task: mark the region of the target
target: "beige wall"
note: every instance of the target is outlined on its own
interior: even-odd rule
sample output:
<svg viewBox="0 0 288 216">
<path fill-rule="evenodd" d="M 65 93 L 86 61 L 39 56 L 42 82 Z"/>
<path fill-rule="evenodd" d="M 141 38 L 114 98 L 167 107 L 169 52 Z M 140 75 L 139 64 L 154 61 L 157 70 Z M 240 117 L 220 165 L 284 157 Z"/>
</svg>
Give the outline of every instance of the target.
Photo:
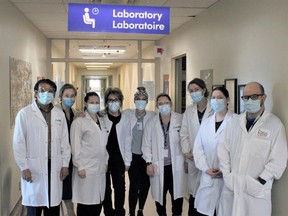
<svg viewBox="0 0 288 216">
<path fill-rule="evenodd" d="M 287 26 L 288 14 L 288 1 L 284 0 L 245 0 L 241 1 L 237 0 L 221 0 L 221 1 L 183 26 L 176 32 L 160 41 L 159 44 L 165 46 L 167 51 L 166 58 L 161 58 L 161 75 L 168 71 L 174 71 L 171 67 L 171 59 L 180 53 L 187 53 L 187 82 L 194 78 L 200 76 L 200 70 L 214 68 L 214 83 L 219 84 L 224 83 L 224 79 L 229 78 L 237 78 L 240 85 L 252 81 L 257 81 L 263 84 L 266 90 L 268 97 L 266 101 L 266 108 L 281 118 L 286 127 L 286 131 L 288 131 L 288 111 L 287 113 L 288 102 L 286 94 L 288 87 L 287 83 L 288 77 L 288 30 Z M 275 182 L 273 190 L 273 216 L 286 216 L 288 209 L 287 204 L 288 182 L 288 173 L 286 171 L 281 179 Z"/>
<path fill-rule="evenodd" d="M 38 76 L 46 76 L 46 38 L 25 18 L 23 16 L 11 3 L 6 0 L 2 0 L 0 4 L 0 55 L 0 85 L 2 89 L 0 96 L 1 123 L 0 126 L 0 186 L 0 215 L 8 215 L 20 197 L 19 185 L 20 177 L 20 172 L 14 161 L 12 149 L 12 143 L 13 129 L 10 129 L 10 102 L 9 69 L 9 57 L 22 60 L 31 63 L 32 67 L 32 85 L 34 86 Z M 31 88 L 31 94 L 33 92 Z"/>
<path fill-rule="evenodd" d="M 242 0 L 221 0 L 217 4 L 195 18 L 177 31 L 161 40 L 158 44 L 165 46 L 166 51 L 165 56 L 160 59 L 160 71 L 155 72 L 161 80 L 154 86 L 158 89 L 163 89 L 162 75 L 168 73 L 173 77 L 170 71 L 173 71 L 171 59 L 186 52 L 187 57 L 187 81 L 200 76 L 200 70 L 214 68 L 214 84 L 223 83 L 225 78 L 237 78 L 240 85 L 253 80 L 261 82 L 266 89 L 268 96 L 266 103 L 266 108 L 280 117 L 288 130 L 288 115 L 287 111 L 288 103 L 285 94 L 288 90 L 287 80 L 288 60 L 288 30 L 287 25 L 288 15 L 287 11 L 288 5 L 288 0 Z M 20 196 L 18 185 L 20 173 L 14 162 L 12 151 L 12 137 L 13 131 L 10 126 L 9 61 L 9 56 L 32 63 L 33 78 L 32 83 L 34 84 L 38 75 L 47 77 L 46 72 L 46 38 L 10 3 L 6 0 L 1 0 L 0 5 L 0 84 L 2 88 L 0 99 L 1 120 L 0 129 L 0 215 L 8 215 Z M 119 87 L 123 90 L 125 96 L 124 107 L 133 107 L 131 103 L 133 96 L 138 84 L 136 81 L 128 84 L 126 80 L 138 80 L 137 68 L 130 66 L 123 66 L 114 76 L 113 86 L 118 86 L 118 77 L 121 83 Z M 285 172 L 281 180 L 275 182 L 273 192 L 273 216 L 286 216 L 288 209 L 286 201 L 288 190 L 288 174 Z M 75 80 L 71 77 L 75 86 L 81 86 L 80 73 L 75 71 Z M 171 86 L 173 86 L 173 80 L 171 80 Z M 77 94 L 81 94 L 80 88 Z"/>
</svg>

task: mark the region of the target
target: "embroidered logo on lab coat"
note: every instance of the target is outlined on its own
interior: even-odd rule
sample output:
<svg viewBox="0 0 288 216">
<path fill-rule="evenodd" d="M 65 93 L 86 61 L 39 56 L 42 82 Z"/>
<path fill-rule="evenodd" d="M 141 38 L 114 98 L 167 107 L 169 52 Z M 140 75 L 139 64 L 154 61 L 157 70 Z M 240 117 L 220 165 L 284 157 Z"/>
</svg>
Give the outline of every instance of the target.
<svg viewBox="0 0 288 216">
<path fill-rule="evenodd" d="M 270 130 L 264 129 L 259 128 L 256 134 L 258 138 L 269 139 L 270 135 Z"/>
</svg>

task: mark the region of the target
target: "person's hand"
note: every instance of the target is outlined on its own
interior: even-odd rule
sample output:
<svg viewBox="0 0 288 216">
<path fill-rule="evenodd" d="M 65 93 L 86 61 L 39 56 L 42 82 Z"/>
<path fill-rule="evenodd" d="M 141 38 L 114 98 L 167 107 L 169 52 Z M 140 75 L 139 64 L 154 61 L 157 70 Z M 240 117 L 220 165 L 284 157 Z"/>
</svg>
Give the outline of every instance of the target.
<svg viewBox="0 0 288 216">
<path fill-rule="evenodd" d="M 85 117 L 85 113 L 82 111 L 80 111 L 76 113 L 76 118 L 81 117 Z"/>
<path fill-rule="evenodd" d="M 78 172 L 78 176 L 81 178 L 86 178 L 86 172 L 83 168 L 83 170 L 79 170 Z"/>
<path fill-rule="evenodd" d="M 131 166 L 125 165 L 125 171 L 128 171 L 130 167 Z"/>
<path fill-rule="evenodd" d="M 22 179 L 28 182 L 32 183 L 33 181 L 31 173 L 32 172 L 28 169 L 26 169 L 22 171 Z"/>
<path fill-rule="evenodd" d="M 206 170 L 206 173 L 212 177 L 213 178 L 222 178 L 223 177 L 222 172 L 218 169 L 212 168 L 208 168 L 210 169 Z"/>
<path fill-rule="evenodd" d="M 188 159 L 193 160 L 193 156 L 192 152 L 188 152 L 190 153 L 185 153 L 185 157 Z"/>
<path fill-rule="evenodd" d="M 62 181 L 69 175 L 69 171 L 68 167 L 62 167 L 60 173 L 60 180 Z"/>
<path fill-rule="evenodd" d="M 147 164 L 146 172 L 148 176 L 153 176 L 155 173 L 153 164 L 149 164 L 148 166 Z"/>
</svg>

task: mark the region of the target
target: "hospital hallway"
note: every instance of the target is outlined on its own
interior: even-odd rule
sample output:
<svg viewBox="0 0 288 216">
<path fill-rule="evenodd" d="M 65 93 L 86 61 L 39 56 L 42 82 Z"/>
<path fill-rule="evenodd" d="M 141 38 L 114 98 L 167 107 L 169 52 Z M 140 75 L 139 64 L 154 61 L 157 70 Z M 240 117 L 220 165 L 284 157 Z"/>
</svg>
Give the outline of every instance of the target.
<svg viewBox="0 0 288 216">
<path fill-rule="evenodd" d="M 77 94 L 73 108 L 78 111 L 83 111 L 85 106 L 84 99 L 87 93 L 96 92 L 100 99 L 100 110 L 105 109 L 105 91 L 111 87 L 119 88 L 123 94 L 122 111 L 135 108 L 134 95 L 138 87 L 145 87 L 148 97 L 146 110 L 158 112 L 156 101 L 157 96 L 162 93 L 168 94 L 171 99 L 171 112 L 182 114 L 193 104 L 191 90 L 187 88 L 188 83 L 196 78 L 202 79 L 206 86 L 207 104 L 210 104 L 211 92 L 216 87 L 225 87 L 229 93 L 229 101 L 226 108 L 233 113 L 240 114 L 245 111 L 243 96 L 245 84 L 256 81 L 262 84 L 265 89 L 265 111 L 270 112 L 280 119 L 288 135 L 288 101 L 285 95 L 288 90 L 288 30 L 287 26 L 288 14 L 288 0 L 118 0 L 0 0 L 0 84 L 1 88 L 0 99 L 0 216 L 19 216 L 22 210 L 21 173 L 18 162 L 15 158 L 13 146 L 15 142 L 14 133 L 16 131 L 15 122 L 17 114 L 21 109 L 34 102 L 39 90 L 34 90 L 34 85 L 41 79 L 51 79 L 57 88 L 52 105 L 60 105 L 59 89 L 66 84 L 71 84 L 75 87 Z M 282 176 L 271 184 L 271 196 L 272 216 L 287 216 L 288 173 L 286 170 Z M 145 216 L 156 216 L 156 207 L 149 191 L 148 199 L 144 210 Z M 129 181 L 127 178 L 125 208 L 128 215 L 128 195 Z M 187 216 L 188 203 L 186 198 L 183 203 L 183 216 Z M 170 197 L 167 193 L 167 210 L 171 213 Z"/>
</svg>

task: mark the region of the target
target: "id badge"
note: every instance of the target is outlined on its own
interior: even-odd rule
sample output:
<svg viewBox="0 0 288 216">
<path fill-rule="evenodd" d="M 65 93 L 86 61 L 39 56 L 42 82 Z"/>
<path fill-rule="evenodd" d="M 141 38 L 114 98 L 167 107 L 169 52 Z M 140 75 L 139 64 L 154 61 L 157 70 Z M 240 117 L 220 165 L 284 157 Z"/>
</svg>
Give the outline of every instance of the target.
<svg viewBox="0 0 288 216">
<path fill-rule="evenodd" d="M 164 149 L 163 152 L 164 157 L 168 157 L 168 153 L 169 153 L 168 149 Z"/>
<path fill-rule="evenodd" d="M 137 130 L 143 130 L 143 126 L 142 122 L 137 122 Z"/>
</svg>

